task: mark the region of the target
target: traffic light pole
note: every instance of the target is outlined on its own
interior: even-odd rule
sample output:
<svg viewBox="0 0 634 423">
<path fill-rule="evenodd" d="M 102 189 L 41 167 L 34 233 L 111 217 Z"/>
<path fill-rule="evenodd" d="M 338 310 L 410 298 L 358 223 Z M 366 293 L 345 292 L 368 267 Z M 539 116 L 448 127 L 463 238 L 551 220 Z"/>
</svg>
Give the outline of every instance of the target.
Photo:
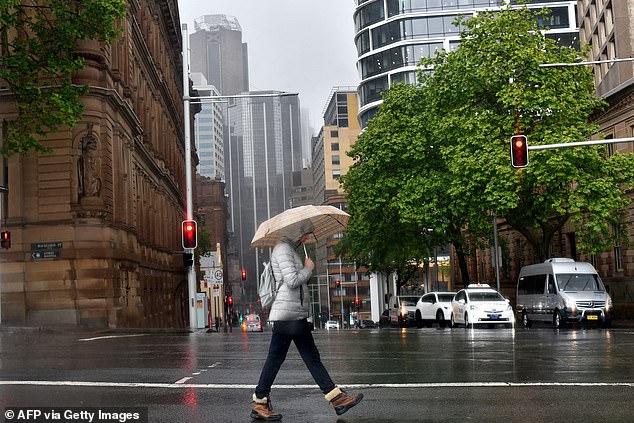
<svg viewBox="0 0 634 423">
<path fill-rule="evenodd" d="M 182 53 L 183 57 L 182 65 L 183 69 L 183 100 L 185 156 L 186 202 L 186 207 L 185 211 L 187 220 L 193 220 L 192 170 L 191 131 L 190 125 L 191 117 L 190 107 L 189 76 L 189 40 L 187 28 L 187 24 L 182 24 L 182 41 L 183 49 Z M 188 297 L 189 321 L 190 329 L 197 330 L 196 297 L 196 277 L 195 264 L 189 266 L 187 275 Z M 194 254 L 194 249 L 186 249 L 186 252 Z"/>
<path fill-rule="evenodd" d="M 4 186 L 0 186 L 0 227 L 3 227 L 3 211 L 4 203 L 3 199 L 5 193 L 8 193 L 8 188 Z M 2 302 L 2 282 L 0 279 L 0 325 L 2 325 L 2 306 L 1 308 Z"/>
<path fill-rule="evenodd" d="M 634 142 L 634 137 L 627 138 L 607 139 L 599 140 L 581 141 L 579 142 L 563 143 L 543 145 L 537 145 L 531 146 L 530 144 L 527 148 L 531 151 L 536 150 L 541 150 L 563 148 L 568 148 L 573 147 L 595 145 L 612 144 L 630 142 Z"/>
</svg>

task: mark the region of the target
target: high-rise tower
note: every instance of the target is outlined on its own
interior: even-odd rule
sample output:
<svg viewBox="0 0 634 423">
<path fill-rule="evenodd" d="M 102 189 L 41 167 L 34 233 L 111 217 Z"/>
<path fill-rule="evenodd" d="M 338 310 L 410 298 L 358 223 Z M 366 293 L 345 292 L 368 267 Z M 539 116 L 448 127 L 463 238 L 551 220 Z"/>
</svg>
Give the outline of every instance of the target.
<svg viewBox="0 0 634 423">
<path fill-rule="evenodd" d="M 191 65 L 192 72 L 202 72 L 209 84 L 215 86 L 222 95 L 231 95 L 249 91 L 248 56 L 247 44 L 242 42 L 242 30 L 238 21 L 235 17 L 223 15 L 206 15 L 194 20 L 195 32 L 190 35 Z"/>
<path fill-rule="evenodd" d="M 454 24 L 455 19 L 462 15 L 472 15 L 484 9 L 495 9 L 507 5 L 518 4 L 516 0 L 357 0 L 357 5 L 354 16 L 356 34 L 355 39 L 358 55 L 357 65 L 361 81 L 358 88 L 360 107 L 358 116 L 362 127 L 366 127 L 368 120 L 374 116 L 381 102 L 381 93 L 397 82 L 415 84 L 417 65 L 422 57 L 433 57 L 439 49 L 450 50 L 456 48 L 460 41 L 460 28 Z M 575 20 L 576 1 L 533 0 L 528 6 L 537 10 L 547 7 L 552 13 L 548 21 L 541 23 L 549 28 L 547 36 L 558 40 L 564 45 L 578 45 L 578 27 Z"/>
</svg>

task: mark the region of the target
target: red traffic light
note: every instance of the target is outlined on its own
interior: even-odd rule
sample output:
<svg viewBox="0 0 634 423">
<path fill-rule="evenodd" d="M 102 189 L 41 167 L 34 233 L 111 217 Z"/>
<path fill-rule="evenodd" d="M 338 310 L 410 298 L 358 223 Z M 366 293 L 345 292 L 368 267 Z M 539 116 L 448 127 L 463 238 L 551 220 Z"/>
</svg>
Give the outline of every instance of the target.
<svg viewBox="0 0 634 423">
<path fill-rule="evenodd" d="M 511 137 L 511 163 L 514 168 L 523 168 L 528 166 L 528 152 L 527 137 L 524 135 L 515 135 Z"/>
<path fill-rule="evenodd" d="M 241 272 L 241 279 L 244 281 L 246 281 L 246 275 L 247 277 L 246 271 L 247 270 L 243 268 Z"/>
<path fill-rule="evenodd" d="M 233 306 L 233 298 L 234 297 L 230 296 L 228 298 L 228 304 L 230 307 Z"/>
<path fill-rule="evenodd" d="M 359 300 L 358 296 L 356 296 L 354 302 L 356 307 L 360 306 L 359 305 Z"/>
<path fill-rule="evenodd" d="M 197 246 L 197 226 L 196 221 L 192 220 L 186 220 L 182 222 L 182 245 L 184 249 L 195 249 Z"/>
<path fill-rule="evenodd" d="M 338 288 L 340 287 L 340 280 L 338 279 L 336 280 L 335 281 L 335 287 Z"/>
<path fill-rule="evenodd" d="M 0 238 L 1 248 L 8 249 L 11 247 L 11 233 L 8 231 L 4 231 L 0 232 Z"/>
</svg>

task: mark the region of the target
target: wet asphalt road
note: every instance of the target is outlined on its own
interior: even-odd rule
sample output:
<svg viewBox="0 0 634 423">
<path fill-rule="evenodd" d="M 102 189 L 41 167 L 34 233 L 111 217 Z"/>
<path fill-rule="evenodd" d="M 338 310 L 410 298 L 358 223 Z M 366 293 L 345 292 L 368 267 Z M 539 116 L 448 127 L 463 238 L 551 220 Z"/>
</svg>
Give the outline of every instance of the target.
<svg viewBox="0 0 634 423">
<path fill-rule="evenodd" d="M 388 329 L 328 331 L 318 330 L 314 333 L 322 358 L 334 381 L 351 392 L 362 392 L 366 397 L 360 405 L 338 418 L 325 401 L 293 346 L 272 390 L 274 408 L 285 416 L 283 422 L 422 422 L 426 421 L 525 422 L 630 422 L 634 420 L 634 329 L 625 327 L 607 330 L 575 328 L 557 330 L 542 327 L 530 329 Z M 249 422 L 250 396 L 257 381 L 268 346 L 270 333 L 143 332 L 32 330 L 4 328 L 0 330 L 0 410 L 15 407 L 140 407 L 147 410 L 150 422 Z"/>
</svg>

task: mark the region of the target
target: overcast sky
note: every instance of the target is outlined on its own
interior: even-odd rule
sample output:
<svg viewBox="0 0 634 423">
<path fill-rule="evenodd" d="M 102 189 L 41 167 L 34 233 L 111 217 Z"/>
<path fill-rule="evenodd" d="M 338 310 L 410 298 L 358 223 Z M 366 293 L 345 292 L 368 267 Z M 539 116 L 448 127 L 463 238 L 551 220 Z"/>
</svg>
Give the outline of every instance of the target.
<svg viewBox="0 0 634 423">
<path fill-rule="evenodd" d="M 353 39 L 354 35 L 353 13 L 355 6 L 354 0 L 178 0 L 181 23 L 187 23 L 190 35 L 194 30 L 193 20 L 205 14 L 223 14 L 237 17 L 242 29 L 242 40 L 248 44 L 250 90 L 277 90 L 300 93 L 301 106 L 309 109 L 314 132 L 323 125 L 322 111 L 333 86 L 356 86 L 359 80 L 356 68 L 356 50 Z"/>
</svg>

